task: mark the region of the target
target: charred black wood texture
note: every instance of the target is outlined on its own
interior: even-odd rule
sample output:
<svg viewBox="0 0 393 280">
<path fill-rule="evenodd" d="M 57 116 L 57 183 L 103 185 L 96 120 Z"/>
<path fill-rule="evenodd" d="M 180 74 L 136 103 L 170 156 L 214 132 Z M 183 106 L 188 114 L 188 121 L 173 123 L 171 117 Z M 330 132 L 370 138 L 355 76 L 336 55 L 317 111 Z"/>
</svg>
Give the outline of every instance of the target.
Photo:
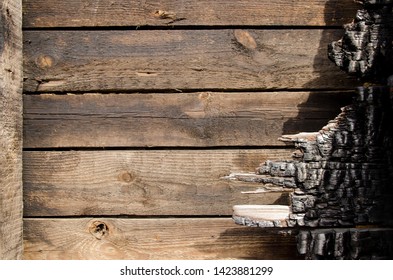
<svg viewBox="0 0 393 280">
<path fill-rule="evenodd" d="M 286 188 L 292 188 L 291 201 L 291 207 L 292 213 L 287 221 L 287 226 L 328 227 L 345 227 L 365 224 L 386 225 L 392 225 L 393 210 L 390 205 L 393 200 L 393 164 L 393 140 L 391 120 L 393 119 L 393 94 L 389 87 L 382 87 L 359 88 L 353 104 L 343 108 L 341 113 L 327 125 L 318 132 L 283 136 L 281 140 L 294 143 L 298 150 L 292 161 L 266 161 L 257 170 L 254 181 Z M 241 176 L 237 179 L 242 180 Z"/>
<path fill-rule="evenodd" d="M 371 82 L 379 85 L 359 87 L 352 104 L 343 108 L 341 113 L 318 132 L 281 136 L 282 141 L 291 142 L 298 148 L 292 160 L 280 161 L 267 161 L 258 168 L 254 179 L 236 174 L 235 179 L 259 182 L 267 186 L 273 186 L 292 191 L 290 198 L 290 213 L 286 221 L 288 227 L 309 227 L 317 229 L 301 231 L 298 236 L 298 252 L 308 259 L 393 259 L 392 229 L 393 219 L 393 73 L 393 0 L 365 0 L 361 2 L 365 8 L 358 11 L 353 22 L 345 26 L 344 38 L 329 45 L 328 50 L 329 58 L 345 71 L 358 77 L 365 82 Z M 276 226 L 273 220 L 268 223 L 262 220 L 239 217 L 234 215 L 235 222 L 251 226 Z"/>
<path fill-rule="evenodd" d="M 298 249 L 299 253 L 304 254 L 306 259 L 344 259 L 348 260 L 369 259 L 389 259 L 393 254 L 393 230 L 384 228 L 361 229 L 347 228 L 342 228 L 338 229 L 322 229 L 300 232 L 297 237 L 298 241 Z"/>
<path fill-rule="evenodd" d="M 345 26 L 346 31 L 344 37 L 338 41 L 331 43 L 329 47 L 329 57 L 337 65 L 349 73 L 354 74 L 365 79 L 377 82 L 385 82 L 387 77 L 393 74 L 393 50 L 392 46 L 393 32 L 393 14 L 392 9 L 393 5 L 393 1 L 383 0 L 379 1 L 365 0 L 360 2 L 364 4 L 364 9 L 358 10 L 355 20 L 351 23 Z"/>
</svg>

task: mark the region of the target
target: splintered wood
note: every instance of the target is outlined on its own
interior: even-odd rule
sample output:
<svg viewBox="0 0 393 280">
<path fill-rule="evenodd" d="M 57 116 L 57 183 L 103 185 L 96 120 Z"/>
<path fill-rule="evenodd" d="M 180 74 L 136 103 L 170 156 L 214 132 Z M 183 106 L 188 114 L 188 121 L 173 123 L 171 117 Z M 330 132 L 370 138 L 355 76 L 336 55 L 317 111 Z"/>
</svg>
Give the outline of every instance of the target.
<svg viewBox="0 0 393 280">
<path fill-rule="evenodd" d="M 282 137 L 283 140 L 293 142 L 300 152 L 301 158 L 290 161 L 267 161 L 258 168 L 256 176 L 258 181 L 264 184 L 270 184 L 284 188 L 294 188 L 291 197 L 291 210 L 285 226 L 307 226 L 311 227 L 344 226 L 352 226 L 358 224 L 383 224 L 391 221 L 393 211 L 387 202 L 393 198 L 393 194 L 390 185 L 393 180 L 393 176 L 391 171 L 393 138 L 391 129 L 387 129 L 393 116 L 393 95 L 388 87 L 375 87 L 371 88 L 359 88 L 357 97 L 352 105 L 345 107 L 340 115 L 317 133 L 304 133 Z M 235 207 L 235 220 L 247 224 L 259 224 L 266 226 L 263 222 L 265 213 L 254 215 L 254 220 L 239 220 Z M 237 175 L 238 180 L 243 180 L 241 176 Z M 275 226 L 273 222 L 268 225 Z"/>
<path fill-rule="evenodd" d="M 371 88 L 358 88 L 358 96 L 352 105 L 345 107 L 340 115 L 316 134 L 301 134 L 283 137 L 284 140 L 293 142 L 300 152 L 302 158 L 289 161 L 267 161 L 258 168 L 256 176 L 261 183 L 274 185 L 284 188 L 294 188 L 291 197 L 291 213 L 287 221 L 287 226 L 307 226 L 311 227 L 344 226 L 352 226 L 358 224 L 389 224 L 393 213 L 388 201 L 393 198 L 393 192 L 390 185 L 393 180 L 393 175 L 391 171 L 393 138 L 389 123 L 393 116 L 393 95 L 388 87 L 375 87 Z M 246 224 L 255 222 L 245 220 Z"/>
<path fill-rule="evenodd" d="M 228 178 L 246 181 L 257 181 L 265 185 L 271 185 L 285 189 L 293 189 L 290 199 L 289 213 L 283 225 L 290 227 L 351 227 L 360 226 L 364 228 L 334 229 L 321 229 L 302 231 L 298 236 L 298 251 L 309 259 L 384 259 L 393 257 L 391 239 L 393 230 L 378 227 L 393 226 L 393 207 L 391 202 L 393 198 L 393 131 L 391 123 L 393 116 L 393 105 L 392 74 L 393 69 L 392 20 L 392 1 L 362 1 L 366 8 L 358 11 L 354 22 L 347 25 L 344 38 L 329 45 L 329 56 L 338 66 L 368 82 L 380 82 L 381 86 L 369 86 L 357 88 L 357 94 L 351 105 L 344 107 L 339 115 L 319 131 L 310 133 L 306 132 L 280 137 L 282 141 L 293 143 L 298 150 L 291 161 L 267 161 L 260 166 L 254 176 L 237 174 Z M 272 208 L 259 206 L 249 212 L 241 210 L 246 206 L 234 206 L 234 222 L 250 226 L 271 227 L 283 226 L 281 219 L 269 214 Z"/>
<path fill-rule="evenodd" d="M 239 224 L 246 224 L 251 226 L 254 222 L 256 226 L 263 227 L 277 227 L 286 226 L 288 218 L 291 213 L 290 207 L 285 205 L 237 205 L 233 207 L 233 217 L 235 221 Z"/>
</svg>

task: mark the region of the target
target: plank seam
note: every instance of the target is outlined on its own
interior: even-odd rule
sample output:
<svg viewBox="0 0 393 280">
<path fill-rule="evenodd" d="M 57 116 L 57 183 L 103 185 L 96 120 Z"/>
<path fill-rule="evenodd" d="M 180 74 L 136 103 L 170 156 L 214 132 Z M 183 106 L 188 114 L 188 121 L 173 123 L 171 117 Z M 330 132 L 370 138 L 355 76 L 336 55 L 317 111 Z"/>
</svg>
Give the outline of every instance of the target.
<svg viewBox="0 0 393 280">
<path fill-rule="evenodd" d="M 295 145 L 287 145 L 283 144 L 282 146 L 245 146 L 241 145 L 237 146 L 213 146 L 203 147 L 187 146 L 181 147 L 177 146 L 155 147 L 109 147 L 61 147 L 39 148 L 24 148 L 23 151 L 26 152 L 56 152 L 79 151 L 130 151 L 149 150 L 153 151 L 177 150 L 288 150 L 292 149 Z"/>
<path fill-rule="evenodd" d="M 156 26 L 139 26 L 132 25 L 128 26 L 95 26 L 65 27 L 25 27 L 21 30 L 26 31 L 116 31 L 143 30 L 224 30 L 247 29 L 270 30 L 283 30 L 287 29 L 298 30 L 342 30 L 342 26 L 310 25 L 242 25 L 217 25 L 213 26 L 207 25 L 178 25 Z"/>
<path fill-rule="evenodd" d="M 42 95 L 46 94 L 65 95 L 72 95 L 95 94 L 155 94 L 174 94 L 185 93 L 183 94 L 192 93 L 208 92 L 215 93 L 258 93 L 281 92 L 291 92 L 295 93 L 300 92 L 343 92 L 355 92 L 354 88 L 347 88 L 342 88 L 271 88 L 267 89 L 255 88 L 227 88 L 223 89 L 217 88 L 208 88 L 180 89 L 153 89 L 147 90 L 143 89 L 131 90 L 94 90 L 72 91 L 54 91 L 54 90 L 46 92 L 44 91 L 28 91 L 26 90 L 22 93 L 25 95 Z"/>
</svg>

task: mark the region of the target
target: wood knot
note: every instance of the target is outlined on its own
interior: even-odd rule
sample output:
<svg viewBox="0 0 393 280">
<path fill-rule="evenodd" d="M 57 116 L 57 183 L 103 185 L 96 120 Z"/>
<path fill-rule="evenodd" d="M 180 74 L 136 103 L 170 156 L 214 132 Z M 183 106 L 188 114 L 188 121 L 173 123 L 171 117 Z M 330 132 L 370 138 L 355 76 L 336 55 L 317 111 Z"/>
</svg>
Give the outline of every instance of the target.
<svg viewBox="0 0 393 280">
<path fill-rule="evenodd" d="M 237 42 L 243 46 L 245 48 L 250 50 L 254 50 L 257 48 L 257 44 L 255 40 L 251 34 L 247 31 L 243 30 L 235 30 L 234 33 L 235 38 Z"/>
<path fill-rule="evenodd" d="M 175 13 L 161 10 L 157 10 L 156 12 L 155 10 L 154 16 L 159 18 L 162 19 L 170 19 L 174 20 L 176 19 L 176 15 Z"/>
<path fill-rule="evenodd" d="M 53 57 L 48 55 L 41 55 L 36 58 L 36 64 L 39 68 L 44 69 L 50 68 L 54 65 L 54 61 L 55 61 Z"/>
<path fill-rule="evenodd" d="M 166 24 L 170 24 L 181 21 L 186 20 L 186 18 L 182 17 L 178 17 L 175 12 L 171 12 L 160 10 L 158 10 L 154 12 L 154 16 L 159 19 L 167 20 L 171 20 L 168 22 L 166 22 Z"/>
<path fill-rule="evenodd" d="M 124 182 L 129 183 L 133 181 L 135 177 L 132 173 L 128 172 L 122 172 L 119 176 L 119 180 Z"/>
<path fill-rule="evenodd" d="M 204 93 L 200 93 L 198 96 L 199 99 L 202 100 L 209 100 L 211 97 L 211 93 L 207 92 L 202 92 Z"/>
<path fill-rule="evenodd" d="M 109 229 L 105 222 L 99 221 L 94 221 L 91 225 L 89 229 L 89 231 L 96 239 L 100 240 L 105 237 L 109 234 Z"/>
</svg>

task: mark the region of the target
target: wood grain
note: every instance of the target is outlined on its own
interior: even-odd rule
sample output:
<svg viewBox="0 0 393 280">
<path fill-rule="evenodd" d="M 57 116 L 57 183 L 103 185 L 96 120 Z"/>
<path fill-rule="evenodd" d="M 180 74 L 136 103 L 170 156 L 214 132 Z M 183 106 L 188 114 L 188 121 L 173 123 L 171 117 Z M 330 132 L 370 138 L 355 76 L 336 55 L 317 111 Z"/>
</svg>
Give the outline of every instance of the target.
<svg viewBox="0 0 393 280">
<path fill-rule="evenodd" d="M 20 0 L 14 1 L 2 0 L 0 3 L 0 259 L 18 259 L 22 257 L 23 246 L 22 241 L 22 133 L 22 18 L 22 4 Z"/>
<path fill-rule="evenodd" d="M 93 219 L 85 218 L 83 219 L 25 219 L 25 259 L 55 260 L 60 259 L 109 259 L 152 260 L 175 259 L 184 260 L 199 259 L 203 260 L 216 259 L 297 259 L 295 236 L 287 233 L 256 228 L 243 227 L 235 225 L 231 219 L 206 218 L 200 219 Z"/>
<path fill-rule="evenodd" d="M 92 215 L 226 215 L 232 215 L 232 206 L 236 204 L 287 204 L 287 194 L 279 192 L 260 194 L 244 194 L 240 192 L 256 190 L 260 185 L 252 183 L 237 182 L 221 178 L 235 171 L 254 172 L 256 166 L 267 159 L 290 158 L 292 150 L 176 150 L 104 151 L 29 152 L 24 152 L 24 216 L 69 216 Z"/>
<path fill-rule="evenodd" d="M 85 1 L 71 0 L 67 1 L 57 0 L 24 0 L 24 28 L 47 27 L 79 27 L 118 26 L 194 26 L 198 25 L 211 26 L 233 26 L 242 25 L 255 26 L 259 25 L 310 26 L 340 26 L 351 21 L 355 14 L 358 7 L 352 0 L 279 0 L 272 1 L 260 0 L 166 0 L 128 1 L 124 0 L 104 1 L 93 0 Z"/>
<path fill-rule="evenodd" d="M 48 94 L 24 96 L 24 148 L 76 147 L 203 147 L 226 146 L 281 146 L 285 144 L 277 139 L 282 135 L 302 131 L 316 131 L 340 112 L 340 108 L 350 103 L 353 92 L 268 92 L 216 93 L 210 92 L 167 94 L 105 94 L 59 95 Z"/>
<path fill-rule="evenodd" d="M 328 43 L 341 37 L 343 32 L 337 30 L 295 29 L 273 30 L 242 30 L 221 29 L 217 30 L 150 30 L 90 31 L 24 31 L 24 60 L 25 80 L 24 87 L 27 92 L 143 91 L 166 90 L 164 91 L 199 90 L 293 89 L 335 89 L 352 88 L 357 84 L 355 80 L 343 74 L 328 58 L 326 54 Z"/>
</svg>

